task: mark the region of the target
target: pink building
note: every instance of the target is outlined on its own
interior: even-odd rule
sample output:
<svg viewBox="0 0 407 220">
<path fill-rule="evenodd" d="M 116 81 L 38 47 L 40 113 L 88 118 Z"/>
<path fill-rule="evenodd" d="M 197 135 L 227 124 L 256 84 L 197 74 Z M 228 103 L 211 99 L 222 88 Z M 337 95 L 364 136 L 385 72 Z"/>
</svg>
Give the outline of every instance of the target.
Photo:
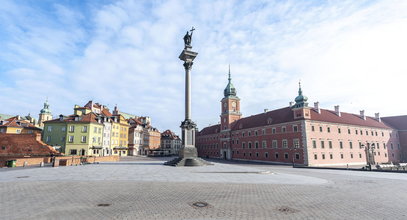
<svg viewBox="0 0 407 220">
<path fill-rule="evenodd" d="M 230 73 L 229 74 L 229 82 L 224 91 L 224 97 L 221 101 L 221 124 L 204 128 L 197 133 L 196 144 L 200 157 L 207 157 L 240 160 L 263 161 L 278 163 L 292 163 L 313 166 L 364 165 L 369 160 L 373 163 L 399 162 L 403 159 L 400 147 L 398 130 L 388 124 L 383 123 L 378 114 L 374 117 L 365 116 L 363 111 L 358 114 L 341 112 L 338 105 L 334 110 L 319 109 L 319 103 L 314 103 L 314 107 L 309 107 L 307 102 L 308 98 L 302 94 L 301 84 L 294 104 L 290 102 L 290 106 L 262 113 L 241 119 L 240 106 L 240 100 L 236 95 L 236 90 L 231 82 Z"/>
</svg>

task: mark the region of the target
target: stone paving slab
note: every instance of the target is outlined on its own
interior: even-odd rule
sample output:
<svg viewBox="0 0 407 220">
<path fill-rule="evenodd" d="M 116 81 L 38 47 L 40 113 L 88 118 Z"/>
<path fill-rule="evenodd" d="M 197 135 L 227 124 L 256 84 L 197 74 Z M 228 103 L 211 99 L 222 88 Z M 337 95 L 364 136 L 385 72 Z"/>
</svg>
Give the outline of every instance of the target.
<svg viewBox="0 0 407 220">
<path fill-rule="evenodd" d="M 156 159 L 136 159 L 128 161 L 71 167 L 22 169 L 18 170 L 9 169 L 0 172 L 0 219 L 140 219 L 144 220 L 159 219 L 309 219 L 407 219 L 407 211 L 406 207 L 407 195 L 405 188 L 407 181 L 404 174 L 325 170 L 303 169 L 296 169 L 285 166 L 279 166 L 217 163 L 213 166 L 203 167 L 186 167 L 182 168 L 162 166 L 163 161 Z M 208 203 L 206 207 L 192 206 L 197 202 Z"/>
<path fill-rule="evenodd" d="M 215 163 L 211 166 L 191 167 L 181 167 L 163 166 L 163 161 L 154 161 L 146 162 L 122 162 L 93 164 L 80 166 L 64 167 L 50 167 L 42 168 L 22 169 L 12 172 L 0 173 L 0 182 L 49 181 L 121 181 L 125 180 L 130 181 L 157 182 L 183 182 L 218 183 L 236 183 L 259 184 L 326 184 L 326 180 L 319 178 L 280 173 L 275 173 L 268 171 L 251 167 L 236 166 L 232 165 Z"/>
</svg>

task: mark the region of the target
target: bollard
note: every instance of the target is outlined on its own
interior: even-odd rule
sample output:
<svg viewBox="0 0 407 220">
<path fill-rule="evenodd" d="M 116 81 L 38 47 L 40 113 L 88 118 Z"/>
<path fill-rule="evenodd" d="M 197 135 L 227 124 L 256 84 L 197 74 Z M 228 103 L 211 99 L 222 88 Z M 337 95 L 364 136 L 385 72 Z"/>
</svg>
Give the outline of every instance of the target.
<svg viewBox="0 0 407 220">
<path fill-rule="evenodd" d="M 25 161 L 24 160 L 23 167 L 25 167 L 29 164 L 27 163 L 29 162 Z"/>
<path fill-rule="evenodd" d="M 41 162 L 40 165 L 40 167 L 44 167 L 44 162 Z"/>
</svg>

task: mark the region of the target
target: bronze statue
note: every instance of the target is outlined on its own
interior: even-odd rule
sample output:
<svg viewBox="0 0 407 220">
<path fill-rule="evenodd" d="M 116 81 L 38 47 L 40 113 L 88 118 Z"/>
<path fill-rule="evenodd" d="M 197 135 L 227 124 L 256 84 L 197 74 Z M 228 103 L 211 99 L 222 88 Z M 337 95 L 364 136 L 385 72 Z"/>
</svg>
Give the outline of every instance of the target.
<svg viewBox="0 0 407 220">
<path fill-rule="evenodd" d="M 186 47 L 188 46 L 191 47 L 192 37 L 193 32 L 195 29 L 193 26 L 191 30 L 186 32 L 186 34 L 183 39 L 184 39 L 185 48 Z"/>
</svg>

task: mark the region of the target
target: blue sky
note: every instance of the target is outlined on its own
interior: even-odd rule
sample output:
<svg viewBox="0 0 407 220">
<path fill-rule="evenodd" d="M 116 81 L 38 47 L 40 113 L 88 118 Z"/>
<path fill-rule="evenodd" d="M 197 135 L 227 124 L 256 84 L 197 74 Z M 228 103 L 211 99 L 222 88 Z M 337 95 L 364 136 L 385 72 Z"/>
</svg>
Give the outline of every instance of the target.
<svg viewBox="0 0 407 220">
<path fill-rule="evenodd" d="M 285 107 L 295 98 L 298 88 L 298 80 L 302 82 L 304 94 L 308 96 L 310 105 L 319 100 L 321 108 L 332 109 L 334 105 L 340 105 L 341 111 L 356 113 L 364 109 L 369 116 L 379 111 L 382 116 L 406 114 L 407 103 L 403 99 L 407 68 L 406 56 L 407 46 L 407 1 L 249 1 L 42 1 L 4 1 L 0 6 L 0 92 L 1 114 L 38 115 L 44 101 L 48 97 L 54 116 L 72 113 L 74 104 L 84 105 L 90 99 L 113 108 L 116 103 L 123 112 L 152 117 L 153 125 L 162 131 L 169 128 L 179 133 L 179 126 L 184 116 L 184 69 L 178 56 L 183 48 L 183 36 L 193 25 L 196 29 L 193 36 L 193 49 L 199 53 L 192 69 L 192 117 L 200 128 L 219 122 L 220 103 L 227 80 L 228 67 L 230 63 L 233 81 L 241 101 L 241 110 L 244 117 L 260 113 L 265 109 L 275 109 Z"/>
</svg>

